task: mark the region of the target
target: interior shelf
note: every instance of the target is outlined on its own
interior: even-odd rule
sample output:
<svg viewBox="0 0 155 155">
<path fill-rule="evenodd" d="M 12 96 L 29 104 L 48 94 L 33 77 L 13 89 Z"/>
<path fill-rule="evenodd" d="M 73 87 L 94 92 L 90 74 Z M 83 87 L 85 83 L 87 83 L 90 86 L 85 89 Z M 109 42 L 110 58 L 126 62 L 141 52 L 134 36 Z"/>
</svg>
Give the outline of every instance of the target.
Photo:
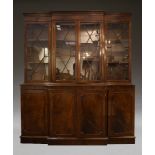
<svg viewBox="0 0 155 155">
<path fill-rule="evenodd" d="M 27 62 L 30 64 L 49 64 L 49 62 Z"/>
</svg>

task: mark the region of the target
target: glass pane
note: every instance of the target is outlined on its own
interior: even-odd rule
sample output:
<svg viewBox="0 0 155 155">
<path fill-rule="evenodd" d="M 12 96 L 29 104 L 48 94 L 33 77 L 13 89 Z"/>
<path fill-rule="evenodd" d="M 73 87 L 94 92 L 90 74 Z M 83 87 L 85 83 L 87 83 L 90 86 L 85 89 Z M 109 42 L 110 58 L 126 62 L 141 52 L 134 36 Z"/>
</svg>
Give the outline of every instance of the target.
<svg viewBox="0 0 155 155">
<path fill-rule="evenodd" d="M 108 23 L 107 26 L 106 38 L 105 42 L 105 46 L 107 58 L 107 79 L 110 80 L 128 80 L 128 59 L 129 41 L 129 27 L 128 23 Z"/>
<path fill-rule="evenodd" d="M 48 80 L 48 67 L 49 59 L 48 42 L 48 24 L 29 24 L 27 30 L 27 69 L 27 80 Z"/>
<path fill-rule="evenodd" d="M 76 48 L 75 25 L 74 23 L 66 23 L 62 22 L 60 23 L 56 23 L 56 80 L 74 80 L 75 78 L 75 52 Z"/>
<path fill-rule="evenodd" d="M 100 78 L 100 70 L 99 66 L 100 62 L 99 63 L 100 49 L 100 24 L 98 23 L 81 23 L 80 32 L 80 68 L 80 79 L 83 80 L 99 80 Z"/>
</svg>

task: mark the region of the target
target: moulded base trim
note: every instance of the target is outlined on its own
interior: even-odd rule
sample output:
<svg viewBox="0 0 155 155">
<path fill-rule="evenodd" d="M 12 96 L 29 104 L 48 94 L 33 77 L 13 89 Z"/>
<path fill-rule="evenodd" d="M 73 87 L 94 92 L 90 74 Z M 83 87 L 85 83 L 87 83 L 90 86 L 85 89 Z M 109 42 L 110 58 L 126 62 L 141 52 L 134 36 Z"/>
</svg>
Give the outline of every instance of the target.
<svg viewBox="0 0 155 155">
<path fill-rule="evenodd" d="M 107 145 L 108 139 L 109 138 L 48 138 L 48 144 L 51 145 Z"/>
<path fill-rule="evenodd" d="M 111 144 L 135 144 L 135 137 L 133 136 L 124 136 L 122 137 L 109 137 L 108 143 Z"/>
<path fill-rule="evenodd" d="M 20 138 L 20 142 L 23 143 L 33 143 L 36 144 L 34 143 L 39 144 L 47 144 L 47 138 L 49 137 L 43 136 L 21 136 Z"/>
<path fill-rule="evenodd" d="M 116 144 L 135 144 L 135 137 L 133 136 L 116 137 L 112 137 L 98 138 L 81 138 L 65 137 L 55 137 L 39 136 L 21 136 L 20 139 L 21 139 L 21 143 L 33 143 L 40 144 L 57 145 L 99 145 Z"/>
</svg>

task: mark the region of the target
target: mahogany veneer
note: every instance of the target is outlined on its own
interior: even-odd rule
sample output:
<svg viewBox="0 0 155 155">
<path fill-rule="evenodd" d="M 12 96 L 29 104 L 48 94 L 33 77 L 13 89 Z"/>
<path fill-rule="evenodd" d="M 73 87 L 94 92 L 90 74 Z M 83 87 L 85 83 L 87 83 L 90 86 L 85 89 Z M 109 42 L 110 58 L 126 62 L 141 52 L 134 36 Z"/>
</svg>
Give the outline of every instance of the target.
<svg viewBox="0 0 155 155">
<path fill-rule="evenodd" d="M 21 125 L 22 131 L 20 139 L 22 143 L 37 143 L 53 145 L 84 145 L 131 144 L 135 144 L 134 127 L 135 86 L 131 84 L 131 15 L 128 13 L 108 13 L 101 11 L 72 11 L 74 12 L 59 11 L 45 13 L 24 13 L 25 27 L 25 82 L 21 86 Z M 74 46 L 75 57 L 75 64 L 69 64 L 65 65 L 65 58 L 59 58 L 57 53 L 59 48 L 61 52 Z M 57 34 L 69 29 L 73 36 L 73 25 L 65 26 L 72 21 L 75 26 L 75 41 L 65 40 L 61 40 Z M 82 47 L 88 48 L 85 45 L 91 45 L 99 54 L 93 55 L 91 49 L 89 59 L 82 56 Z M 86 42 L 80 42 L 82 33 L 90 39 Z M 88 23 L 88 33 L 84 32 L 86 29 L 79 25 L 83 23 Z M 95 28 L 99 26 L 99 29 L 90 33 L 90 28 Z M 98 35 L 99 31 L 99 39 L 94 41 L 94 37 Z M 44 57 L 42 57 L 41 50 L 44 50 Z M 65 70 L 59 71 L 62 65 Z M 100 23 L 95 27 L 92 23 Z M 38 56 L 32 54 L 39 53 Z M 110 51 L 113 55 L 109 55 Z M 80 67 L 83 63 L 83 68 Z M 91 35 L 95 32 L 94 36 Z M 64 51 L 61 56 L 63 57 Z M 59 64 L 62 59 L 61 65 Z M 91 57 L 92 55 L 96 58 Z M 122 49 L 122 51 L 117 51 Z"/>
</svg>

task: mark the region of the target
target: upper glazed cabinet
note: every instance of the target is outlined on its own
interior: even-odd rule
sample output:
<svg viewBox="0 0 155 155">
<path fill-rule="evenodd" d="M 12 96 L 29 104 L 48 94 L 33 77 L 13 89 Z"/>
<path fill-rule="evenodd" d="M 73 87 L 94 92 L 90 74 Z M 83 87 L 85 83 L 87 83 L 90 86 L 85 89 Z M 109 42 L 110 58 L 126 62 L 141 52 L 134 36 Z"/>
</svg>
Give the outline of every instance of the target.
<svg viewBox="0 0 155 155">
<path fill-rule="evenodd" d="M 25 82 L 131 82 L 131 62 L 130 58 L 131 52 L 131 38 L 130 29 L 131 25 L 130 20 L 130 14 L 110 14 L 98 11 L 94 13 L 92 12 L 85 12 L 81 14 L 75 11 L 73 16 L 71 13 L 59 12 L 55 12 L 37 15 L 25 14 Z"/>
</svg>

